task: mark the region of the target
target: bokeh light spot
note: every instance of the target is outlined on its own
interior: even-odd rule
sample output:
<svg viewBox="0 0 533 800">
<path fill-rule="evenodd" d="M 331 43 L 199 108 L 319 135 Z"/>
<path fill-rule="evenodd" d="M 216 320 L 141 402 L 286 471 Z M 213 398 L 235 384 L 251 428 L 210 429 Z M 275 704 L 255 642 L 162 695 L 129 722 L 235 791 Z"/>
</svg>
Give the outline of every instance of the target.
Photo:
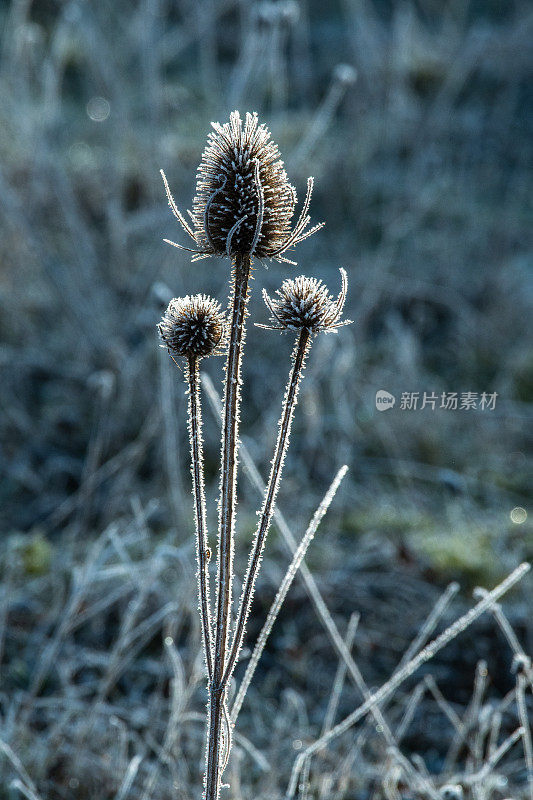
<svg viewBox="0 0 533 800">
<path fill-rule="evenodd" d="M 95 122 L 103 122 L 109 117 L 111 109 L 110 104 L 104 97 L 94 97 L 89 100 L 86 108 L 88 116 Z"/>
<path fill-rule="evenodd" d="M 522 524 L 526 521 L 527 517 L 527 511 L 522 507 L 514 507 L 510 513 L 510 517 L 512 522 L 516 524 Z"/>
</svg>

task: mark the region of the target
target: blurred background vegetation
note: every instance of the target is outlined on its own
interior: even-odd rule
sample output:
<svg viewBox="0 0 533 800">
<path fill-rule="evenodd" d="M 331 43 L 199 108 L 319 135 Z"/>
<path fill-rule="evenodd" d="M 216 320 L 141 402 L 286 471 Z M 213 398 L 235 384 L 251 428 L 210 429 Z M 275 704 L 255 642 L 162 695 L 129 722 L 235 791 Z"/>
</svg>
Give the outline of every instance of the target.
<svg viewBox="0 0 533 800">
<path fill-rule="evenodd" d="M 362 615 L 356 648 L 361 669 L 372 684 L 386 679 L 440 592 L 454 578 L 467 590 L 478 583 L 491 586 L 533 552 L 529 503 L 533 386 L 532 298 L 533 10 L 528 0 L 363 0 L 255 2 L 216 0 L 3 0 L 0 4 L 0 227 L 0 518 L 3 584 L 0 630 L 2 712 L 9 740 L 44 798 L 117 797 L 133 750 L 144 753 L 123 796 L 142 797 L 143 770 L 158 747 L 169 691 L 161 633 L 174 637 L 186 677 L 197 664 L 191 714 L 202 711 L 185 410 L 182 376 L 159 347 L 155 324 L 171 296 L 203 291 L 224 300 L 228 292 L 228 263 L 211 259 L 196 264 L 161 241 L 182 236 L 166 204 L 159 168 L 164 168 L 180 209 L 189 207 L 210 120 L 226 121 L 231 110 L 256 110 L 273 133 L 301 198 L 308 174 L 315 176 L 312 218 L 327 225 L 294 253 L 299 266 L 256 264 L 250 321 L 266 321 L 259 288 L 274 289 L 295 270 L 319 277 L 336 293 L 342 265 L 350 278 L 346 313 L 355 325 L 316 340 L 304 380 L 279 504 L 298 538 L 336 470 L 344 462 L 351 468 L 307 560 L 342 631 L 353 611 Z M 258 721 L 266 698 L 292 734 L 298 719 L 303 740 L 320 720 L 337 663 L 302 587 L 295 584 L 241 724 L 260 748 L 269 737 Z M 249 325 L 241 435 L 263 475 L 268 468 L 292 342 Z M 456 703 L 468 702 L 476 661 L 502 649 L 489 620 L 474 643 L 451 653 L 439 669 Z M 400 410 L 401 392 L 457 392 L 498 393 L 495 410 Z M 258 628 L 288 560 L 282 539 L 273 530 L 258 588 L 252 631 Z M 211 528 L 215 529 L 219 426 L 206 401 L 206 455 Z M 242 480 L 237 564 L 242 573 L 258 498 Z M 442 747 L 426 716 L 408 744 L 439 768 Z M 161 798 L 171 797 L 166 780 L 195 785 L 196 762 L 184 776 L 163 760 L 154 780 Z M 517 591 L 510 613 L 524 641 L 532 641 L 527 596 Z M 508 690 L 509 653 L 497 657 L 493 691 Z M 396 406 L 383 414 L 375 409 L 375 393 L 382 388 L 396 395 Z M 121 747 L 104 759 L 112 717 Z M 221 361 L 204 366 L 217 388 L 221 386 Z M 201 754 L 202 725 L 196 722 L 198 737 L 186 746 Z M 347 688 L 342 703 L 349 712 L 358 694 Z M 278 797 L 273 776 L 266 796 Z M 5 757 L 4 780 L 15 769 Z M 357 797 L 370 791 L 363 779 Z"/>
</svg>

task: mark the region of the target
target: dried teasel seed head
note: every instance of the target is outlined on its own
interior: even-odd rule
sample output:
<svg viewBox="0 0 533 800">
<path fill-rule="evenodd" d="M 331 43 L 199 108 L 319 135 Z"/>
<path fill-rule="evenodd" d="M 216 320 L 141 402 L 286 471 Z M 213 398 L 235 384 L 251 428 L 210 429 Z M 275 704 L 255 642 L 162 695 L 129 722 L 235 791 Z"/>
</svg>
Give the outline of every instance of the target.
<svg viewBox="0 0 533 800">
<path fill-rule="evenodd" d="M 347 286 L 347 278 L 345 270 L 340 269 L 342 283 L 341 290 L 336 300 L 330 295 L 326 286 L 318 279 L 301 276 L 284 281 L 280 289 L 276 291 L 278 298 L 272 298 L 263 289 L 263 298 L 271 314 L 271 325 L 263 325 L 259 327 L 281 330 L 294 330 L 305 329 L 313 334 L 323 331 L 334 331 L 341 326 L 351 324 L 350 320 L 340 321 L 346 298 Z"/>
<path fill-rule="evenodd" d="M 203 294 L 172 299 L 158 327 L 161 337 L 171 356 L 180 356 L 200 358 L 214 353 L 223 342 L 225 329 L 224 319 L 220 311 L 220 304 L 213 299 Z"/>
<path fill-rule="evenodd" d="M 314 179 L 308 178 L 306 198 L 297 222 L 292 226 L 296 205 L 296 191 L 288 180 L 278 148 L 266 126 L 258 123 L 257 113 L 246 113 L 244 124 L 238 111 L 233 111 L 227 124 L 214 123 L 197 172 L 196 195 L 193 200 L 193 210 L 189 214 L 192 226 L 177 208 L 163 173 L 170 207 L 183 228 L 198 246 L 192 260 L 213 255 L 233 257 L 238 254 L 288 261 L 283 254 L 320 228 L 322 224 L 308 228 L 310 222 L 309 209 Z"/>
</svg>

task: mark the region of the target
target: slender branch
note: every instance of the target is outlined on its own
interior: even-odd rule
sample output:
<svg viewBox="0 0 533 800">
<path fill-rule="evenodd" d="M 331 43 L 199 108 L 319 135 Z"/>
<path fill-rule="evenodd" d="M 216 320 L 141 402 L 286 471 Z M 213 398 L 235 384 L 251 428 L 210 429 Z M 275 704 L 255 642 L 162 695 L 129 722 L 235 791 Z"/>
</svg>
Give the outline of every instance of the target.
<svg viewBox="0 0 533 800">
<path fill-rule="evenodd" d="M 465 630 L 519 581 L 525 576 L 532 566 L 524 561 L 510 575 L 467 612 L 450 625 L 447 629 L 422 649 L 384 684 L 370 695 L 361 705 L 330 730 L 303 750 L 295 760 L 285 800 L 292 800 L 295 796 L 299 776 L 304 762 L 307 757 L 320 750 L 351 727 L 369 712 L 375 706 L 390 697 L 396 689 L 422 665 L 431 659 L 444 647 Z"/>
<path fill-rule="evenodd" d="M 231 717 L 234 724 L 238 716 L 247 691 L 273 626 L 297 572 L 301 568 L 304 557 L 322 519 L 326 513 L 335 495 L 337 490 L 349 467 L 345 465 L 340 468 L 312 518 L 302 539 L 295 551 L 291 562 L 286 571 L 256 642 L 231 710 Z"/>
<path fill-rule="evenodd" d="M 216 631 L 213 672 L 209 695 L 209 721 L 206 761 L 205 800 L 218 800 L 221 771 L 220 756 L 226 685 L 223 680 L 225 668 L 230 615 L 233 574 L 234 528 L 240 394 L 240 373 L 245 331 L 245 320 L 251 262 L 249 254 L 236 254 L 234 264 L 234 284 L 232 318 L 226 370 L 223 413 L 221 478 L 219 516 L 219 532 L 217 558 L 217 598 Z"/>
<path fill-rule="evenodd" d="M 198 357 L 190 356 L 188 360 L 187 380 L 188 384 L 188 396 L 189 432 L 191 456 L 191 472 L 193 483 L 193 492 L 195 504 L 197 563 L 197 574 L 205 658 L 209 682 L 213 677 L 213 672 L 211 630 L 211 611 L 209 595 L 208 550 L 205 498 L 202 435 L 202 422 L 199 386 L 199 380 Z"/>
<path fill-rule="evenodd" d="M 283 402 L 276 445 L 259 522 L 250 556 L 246 575 L 244 581 L 236 628 L 231 651 L 222 682 L 227 682 L 231 676 L 241 648 L 247 620 L 252 602 L 255 583 L 266 539 L 271 522 L 282 473 L 283 465 L 289 442 L 291 426 L 297 399 L 298 391 L 307 353 L 311 343 L 311 335 L 307 328 L 302 328 L 296 343 L 293 355 L 293 363 Z"/>
<path fill-rule="evenodd" d="M 304 586 L 315 609 L 318 618 L 322 624 L 336 652 L 347 664 L 350 657 L 337 626 L 326 605 L 314 578 L 305 561 L 301 561 L 298 568 Z M 246 473 L 251 483 L 262 497 L 265 490 L 265 486 L 247 447 L 243 442 L 241 449 L 242 458 Z M 279 530 L 283 537 L 290 555 L 294 556 L 298 548 L 296 540 L 279 508 L 275 508 L 273 517 L 276 521 Z M 208 375 L 204 373 L 201 378 L 208 395 L 214 416 L 219 420 L 221 412 L 221 405 L 219 397 Z"/>
</svg>

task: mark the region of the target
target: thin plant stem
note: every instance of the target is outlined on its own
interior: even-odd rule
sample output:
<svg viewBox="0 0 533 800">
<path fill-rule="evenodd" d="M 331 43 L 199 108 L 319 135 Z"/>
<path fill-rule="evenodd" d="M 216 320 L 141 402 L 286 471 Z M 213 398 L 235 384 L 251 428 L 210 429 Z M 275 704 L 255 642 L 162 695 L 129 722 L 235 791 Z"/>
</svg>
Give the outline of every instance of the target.
<svg viewBox="0 0 533 800">
<path fill-rule="evenodd" d="M 304 561 L 300 560 L 298 569 L 304 586 L 315 609 L 316 613 L 332 643 L 337 653 L 347 664 L 351 679 L 354 679 L 349 662 L 351 657 L 346 648 L 340 632 L 323 599 L 314 577 Z M 246 473 L 251 483 L 262 496 L 266 487 L 244 442 L 241 447 L 241 454 Z M 290 555 L 294 557 L 298 550 L 298 544 L 285 519 L 279 508 L 275 508 L 273 517 L 284 540 Z M 216 418 L 220 418 L 221 410 L 220 399 L 208 375 L 204 373 L 202 377 L 203 384 L 207 392 L 213 413 Z"/>
<path fill-rule="evenodd" d="M 522 735 L 529 793 L 530 800 L 533 800 L 533 746 L 531 732 L 526 703 L 525 693 L 527 682 L 527 677 L 522 673 L 517 675 L 516 689 L 518 714 L 522 730 Z"/>
<path fill-rule="evenodd" d="M 524 674 L 527 678 L 531 690 L 533 693 L 533 672 L 530 658 L 526 654 L 508 620 L 499 604 L 495 603 L 491 609 L 493 615 L 514 654 L 515 669 L 521 661 L 524 668 Z M 477 587 L 475 591 L 476 596 L 483 597 L 487 594 L 486 590 L 481 587 Z"/>
<path fill-rule="evenodd" d="M 204 651 L 209 682 L 212 680 L 213 674 L 211 631 L 211 612 L 209 595 L 208 548 L 205 497 L 202 434 L 202 419 L 199 387 L 200 385 L 198 363 L 198 358 L 194 356 L 189 356 L 187 368 L 188 398 L 189 432 L 191 456 L 191 470 L 195 510 L 196 532 L 197 568 L 198 587 L 204 646 Z"/>
<path fill-rule="evenodd" d="M 418 633 L 404 653 L 400 662 L 397 668 L 402 668 L 418 651 L 426 642 L 433 632 L 438 623 L 442 617 L 450 602 L 459 590 L 459 584 L 455 581 L 450 583 L 433 608 L 431 612 L 425 621 L 421 626 Z"/>
<path fill-rule="evenodd" d="M 337 490 L 349 467 L 344 464 L 339 470 L 314 514 L 286 572 L 259 635 L 232 707 L 231 714 L 232 721 L 235 723 L 241 708 L 245 696 L 270 633 L 296 574 L 302 563 L 303 559 L 320 523 L 334 498 Z"/>
<path fill-rule="evenodd" d="M 241 648 L 246 626 L 246 622 L 250 611 L 256 579 L 266 539 L 270 526 L 281 479 L 282 470 L 290 438 L 291 427 L 297 400 L 299 386 L 305 363 L 305 359 L 311 344 L 311 335 L 308 329 L 302 328 L 296 342 L 293 354 L 293 362 L 282 406 L 276 445 L 265 495 L 244 581 L 235 633 L 231 650 L 224 675 L 224 683 L 230 678 L 236 663 Z"/>
<path fill-rule="evenodd" d="M 434 640 L 427 645 L 388 681 L 368 697 L 365 702 L 329 731 L 303 750 L 300 755 L 296 758 L 286 794 L 286 800 L 291 800 L 295 797 L 298 780 L 303 765 L 306 758 L 326 746 L 333 740 L 348 730 L 375 706 L 390 697 L 394 691 L 422 665 L 431 659 L 444 647 L 466 629 L 519 581 L 523 578 L 530 569 L 530 565 L 524 561 L 510 575 L 467 612 L 459 618 Z"/>
<path fill-rule="evenodd" d="M 217 594 L 216 631 L 213 672 L 209 693 L 209 710 L 206 761 L 205 800 L 218 800 L 221 774 L 220 755 L 224 723 L 224 710 L 226 685 L 223 680 L 226 663 L 226 652 L 229 628 L 233 574 L 234 534 L 239 411 L 240 403 L 240 374 L 245 332 L 245 321 L 251 260 L 249 254 L 237 254 L 234 261 L 232 317 L 226 369 L 223 411 L 221 481 L 219 513 L 219 532 L 217 558 Z"/>
<path fill-rule="evenodd" d="M 174 381 L 173 363 L 168 359 L 167 354 L 160 349 L 159 369 L 160 375 L 160 404 L 164 436 L 163 440 L 166 478 L 169 489 L 169 496 L 174 525 L 177 530 L 182 522 L 186 494 L 181 472 L 181 457 L 175 412 L 176 398 L 176 391 Z"/>
<path fill-rule="evenodd" d="M 340 698 L 345 680 L 347 666 L 345 661 L 341 658 L 339 661 L 336 674 L 334 681 L 322 727 L 321 735 L 330 730 L 333 725 Z M 345 640 L 346 649 L 350 652 L 354 641 L 360 617 L 359 613 L 351 613 Z"/>
</svg>

